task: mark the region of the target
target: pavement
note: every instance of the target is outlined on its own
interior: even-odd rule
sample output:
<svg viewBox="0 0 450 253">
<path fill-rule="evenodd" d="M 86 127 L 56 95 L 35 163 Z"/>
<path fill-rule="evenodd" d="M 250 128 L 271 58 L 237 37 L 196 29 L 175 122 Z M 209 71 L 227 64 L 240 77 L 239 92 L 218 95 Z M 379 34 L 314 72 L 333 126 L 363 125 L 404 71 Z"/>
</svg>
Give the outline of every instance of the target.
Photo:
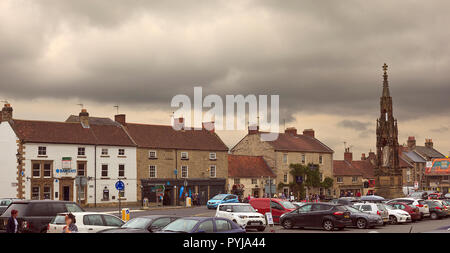
<svg viewBox="0 0 450 253">
<path fill-rule="evenodd" d="M 368 229 L 345 228 L 344 230 L 338 231 L 328 232 L 318 228 L 316 229 L 309 228 L 301 229 L 285 229 L 278 225 L 271 227 L 267 227 L 264 233 L 419 233 L 428 232 L 444 226 L 450 226 L 450 217 L 437 220 L 432 220 L 428 218 L 424 219 L 424 220 L 411 223 L 394 225 L 389 225 Z M 130 218 L 148 215 L 172 215 L 183 216 L 214 217 L 216 210 L 207 209 L 206 206 L 194 207 L 165 207 L 153 208 L 146 210 L 137 209 L 135 210 L 130 209 Z M 105 211 L 118 216 L 120 211 L 109 210 Z M 257 231 L 247 231 L 253 233 Z"/>
</svg>

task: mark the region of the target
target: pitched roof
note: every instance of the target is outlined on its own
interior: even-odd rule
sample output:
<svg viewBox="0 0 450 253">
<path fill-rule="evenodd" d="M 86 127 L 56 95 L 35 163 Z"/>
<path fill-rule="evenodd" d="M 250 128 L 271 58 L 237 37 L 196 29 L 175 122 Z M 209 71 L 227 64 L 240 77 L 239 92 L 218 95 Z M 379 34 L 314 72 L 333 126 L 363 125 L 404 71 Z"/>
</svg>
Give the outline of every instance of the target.
<svg viewBox="0 0 450 253">
<path fill-rule="evenodd" d="M 125 127 L 130 135 L 139 147 L 152 148 L 174 149 L 195 150 L 220 151 L 228 151 L 228 147 L 223 143 L 219 136 L 215 133 L 204 129 L 188 130 L 183 130 L 177 131 L 172 128 L 172 126 L 166 125 L 155 125 L 143 124 L 127 123 Z"/>
<path fill-rule="evenodd" d="M 352 166 L 353 166 L 359 170 L 362 174 L 363 178 L 369 179 L 371 178 L 375 178 L 375 173 L 374 175 L 375 170 L 375 166 L 368 160 L 358 160 L 356 161 L 352 161 Z"/>
<path fill-rule="evenodd" d="M 278 138 L 273 141 L 266 141 L 277 151 L 283 151 L 304 152 L 327 153 L 333 153 L 334 151 L 330 148 L 315 138 L 307 135 L 299 134 L 295 135 L 286 133 L 279 133 Z"/>
<path fill-rule="evenodd" d="M 266 177 L 274 177 L 276 176 L 272 170 L 266 162 L 262 156 L 256 156 L 234 155 L 228 155 L 228 177 L 247 178 L 255 178 L 263 176 Z"/>
<path fill-rule="evenodd" d="M 109 118 L 105 117 L 93 117 L 89 116 L 88 120 L 90 125 L 113 125 L 118 126 L 121 125 L 117 122 Z M 66 120 L 65 122 L 69 122 L 76 123 L 80 122 L 79 116 L 74 115 L 70 115 Z"/>
<path fill-rule="evenodd" d="M 405 159 L 405 157 L 404 159 L 402 155 L 399 155 L 399 164 L 400 168 L 408 168 L 408 167 L 412 168 L 414 166 L 410 163 Z"/>
<path fill-rule="evenodd" d="M 426 160 L 420 155 L 414 151 L 411 151 L 407 152 L 403 152 L 403 155 L 410 159 L 412 162 L 419 163 L 426 163 Z"/>
<path fill-rule="evenodd" d="M 426 157 L 433 158 L 445 158 L 445 157 L 442 153 L 438 152 L 436 149 L 430 147 L 420 146 L 416 146 L 414 150 L 415 151 L 421 155 Z"/>
<path fill-rule="evenodd" d="M 14 119 L 10 121 L 11 126 L 20 140 L 25 142 L 40 143 L 71 144 L 99 145 L 118 146 L 135 146 L 132 140 L 128 136 L 121 126 L 105 125 L 91 125 L 90 128 L 83 128 L 81 123 L 44 121 L 22 120 Z"/>
<path fill-rule="evenodd" d="M 344 160 L 334 160 L 333 163 L 333 175 L 336 176 L 362 176 L 363 174 L 361 171 L 353 166 L 348 162 Z"/>
</svg>

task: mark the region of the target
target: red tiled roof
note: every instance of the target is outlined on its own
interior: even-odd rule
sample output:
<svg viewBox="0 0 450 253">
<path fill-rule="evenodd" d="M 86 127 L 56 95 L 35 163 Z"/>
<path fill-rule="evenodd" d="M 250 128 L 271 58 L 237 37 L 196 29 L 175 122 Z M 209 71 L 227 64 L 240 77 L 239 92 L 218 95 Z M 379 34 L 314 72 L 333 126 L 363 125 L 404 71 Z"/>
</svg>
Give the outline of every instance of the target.
<svg viewBox="0 0 450 253">
<path fill-rule="evenodd" d="M 274 177 L 276 176 L 272 170 L 268 165 L 262 156 L 256 156 L 234 155 L 228 155 L 228 177 L 247 178 L 255 178 L 263 176 L 266 177 Z"/>
<path fill-rule="evenodd" d="M 306 152 L 329 153 L 335 152 L 317 139 L 306 135 L 298 134 L 296 135 L 284 133 L 279 133 L 278 138 L 274 141 L 267 141 L 275 150 L 280 151 Z"/>
<path fill-rule="evenodd" d="M 183 130 L 177 131 L 172 128 L 172 126 L 166 125 L 157 125 L 141 124 L 127 123 L 125 127 L 130 135 L 139 147 L 152 148 L 182 149 L 187 150 L 196 150 L 219 151 L 228 151 L 228 147 L 224 144 L 217 134 L 204 129 L 198 130 Z"/>
<path fill-rule="evenodd" d="M 375 170 L 375 166 L 368 160 L 360 160 L 356 161 L 352 161 L 352 166 L 356 168 L 362 173 L 363 177 L 363 178 L 370 179 L 375 178 L 375 173 L 374 175 Z"/>
<path fill-rule="evenodd" d="M 334 160 L 333 163 L 333 175 L 336 176 L 362 176 L 363 174 L 361 171 L 353 166 L 349 162 L 342 160 Z"/>
<path fill-rule="evenodd" d="M 69 144 L 101 145 L 120 146 L 136 146 L 128 136 L 121 126 L 105 125 L 91 125 L 90 128 L 83 128 L 80 123 L 59 122 L 43 121 L 21 120 L 14 119 L 10 121 L 12 127 L 19 139 L 25 142 L 42 143 Z"/>
</svg>

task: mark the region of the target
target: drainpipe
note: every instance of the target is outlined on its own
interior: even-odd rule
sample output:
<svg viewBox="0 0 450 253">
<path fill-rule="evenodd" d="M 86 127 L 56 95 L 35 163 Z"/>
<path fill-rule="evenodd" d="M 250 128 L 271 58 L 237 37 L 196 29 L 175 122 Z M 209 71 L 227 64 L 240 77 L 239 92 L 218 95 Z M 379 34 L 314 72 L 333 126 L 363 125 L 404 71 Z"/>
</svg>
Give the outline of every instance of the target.
<svg viewBox="0 0 450 253">
<path fill-rule="evenodd" d="M 94 161 L 94 174 L 95 172 L 94 179 L 94 207 L 96 207 L 97 202 L 96 204 L 97 197 L 96 199 L 97 187 L 96 183 L 97 179 L 97 145 L 94 145 L 95 148 L 94 153 L 95 156 Z"/>
</svg>

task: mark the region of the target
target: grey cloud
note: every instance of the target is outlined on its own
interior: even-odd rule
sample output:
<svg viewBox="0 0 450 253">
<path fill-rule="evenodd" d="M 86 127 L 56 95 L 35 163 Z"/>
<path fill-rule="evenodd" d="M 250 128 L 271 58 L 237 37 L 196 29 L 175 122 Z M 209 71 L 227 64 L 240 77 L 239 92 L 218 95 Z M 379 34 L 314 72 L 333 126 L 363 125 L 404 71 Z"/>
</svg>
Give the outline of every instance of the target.
<svg viewBox="0 0 450 253">
<path fill-rule="evenodd" d="M 32 3 L 38 7 L 34 12 L 25 8 L 11 12 L 0 13 L 0 36 L 2 40 L 0 47 L 0 96 L 12 99 L 54 98 L 79 98 L 103 103 L 138 104 L 150 104 L 163 108 L 169 108 L 171 98 L 178 93 L 192 95 L 194 86 L 203 85 L 205 94 L 280 94 L 281 118 L 289 122 L 295 112 L 356 116 L 362 114 L 377 117 L 382 84 L 381 65 L 386 61 L 390 66 L 389 77 L 394 104 L 394 113 L 399 120 L 409 120 L 420 116 L 445 114 L 450 105 L 446 94 L 450 93 L 449 81 L 450 53 L 449 34 L 445 32 L 450 19 L 446 11 L 450 5 L 447 1 L 437 1 L 432 5 L 425 5 L 421 2 L 412 2 L 407 5 L 386 0 L 374 2 L 349 1 L 251 1 L 247 4 L 224 1 L 70 1 L 49 0 Z M 365 131 L 369 123 L 341 122 L 342 126 Z M 54 45 L 60 51 L 49 64 L 45 60 Z M 31 16 L 32 22 L 21 22 L 14 14 L 25 17 Z"/>
<path fill-rule="evenodd" d="M 439 133 L 444 133 L 449 131 L 450 129 L 450 128 L 446 126 L 441 126 L 443 127 L 431 129 L 432 132 Z"/>
<path fill-rule="evenodd" d="M 359 131 L 366 131 L 370 123 L 366 122 L 362 122 L 357 120 L 343 120 L 339 122 L 338 121 L 337 126 L 354 130 Z"/>
</svg>

